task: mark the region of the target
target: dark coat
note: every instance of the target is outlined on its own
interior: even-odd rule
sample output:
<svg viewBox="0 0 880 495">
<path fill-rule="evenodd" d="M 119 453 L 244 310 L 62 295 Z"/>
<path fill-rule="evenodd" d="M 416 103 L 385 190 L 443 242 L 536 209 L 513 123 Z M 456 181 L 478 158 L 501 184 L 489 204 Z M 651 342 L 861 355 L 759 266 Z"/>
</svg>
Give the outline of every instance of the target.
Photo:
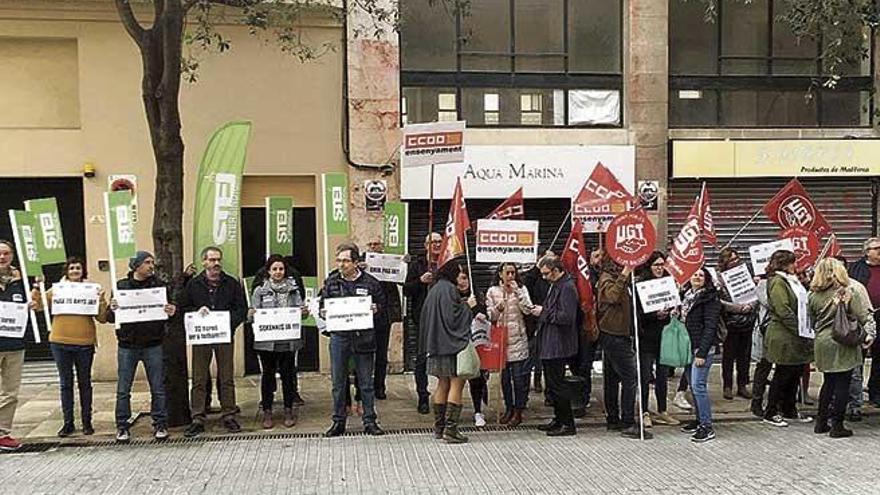
<svg viewBox="0 0 880 495">
<path fill-rule="evenodd" d="M 149 321 L 121 324 L 116 331 L 119 347 L 126 348 L 146 348 L 161 345 L 166 334 L 167 320 L 162 320 Z M 154 276 L 142 281 L 134 280 L 133 273 L 129 272 L 127 278 L 119 280 L 117 284 L 117 290 L 134 290 L 166 287 L 162 281 Z M 115 314 L 111 309 L 108 314 L 108 323 L 115 323 Z"/>
<path fill-rule="evenodd" d="M 698 295 L 686 317 L 685 323 L 691 342 L 692 349 L 696 351 L 696 357 L 706 358 L 711 348 L 718 344 L 718 328 L 721 310 L 721 303 L 716 289 L 712 287 L 704 290 Z"/>
<path fill-rule="evenodd" d="M 336 269 L 329 274 L 320 293 L 321 299 L 330 299 L 334 298 L 371 296 L 373 304 L 377 305 L 377 310 L 373 315 L 374 329 L 389 324 L 388 315 L 388 305 L 384 289 L 379 281 L 373 276 L 361 270 L 358 278 L 353 281 L 346 281 Z"/>
<path fill-rule="evenodd" d="M 422 307 L 431 285 L 422 283 L 420 277 L 426 272 L 435 270 L 429 270 L 429 264 L 425 258 L 419 257 L 412 259 L 408 265 L 407 275 L 403 290 L 405 296 L 410 300 L 413 320 L 417 324 L 419 324 Z"/>
<path fill-rule="evenodd" d="M 10 282 L 5 289 L 0 289 L 0 301 L 6 302 L 25 303 L 26 301 L 24 286 L 21 278 Z M 0 337 L 0 352 L 25 350 L 25 338 L 14 338 Z M 31 324 L 29 321 L 25 335 L 29 333 Z"/>
<path fill-rule="evenodd" d="M 219 284 L 214 291 L 210 289 L 206 275 L 202 272 L 190 279 L 179 294 L 178 307 L 182 313 L 198 311 L 202 307 L 206 307 L 213 311 L 229 311 L 231 330 L 233 334 L 238 326 L 246 320 L 248 308 L 242 286 L 237 279 L 221 271 Z"/>
<path fill-rule="evenodd" d="M 534 305 L 543 305 L 547 295 L 550 285 L 548 281 L 544 280 L 538 267 L 535 266 L 530 269 L 521 273 L 521 278 L 523 285 L 528 291 L 530 299 Z M 524 315 L 524 319 L 528 338 L 531 340 L 537 331 L 539 318 L 532 315 Z"/>
<path fill-rule="evenodd" d="M 865 257 L 864 257 L 849 265 L 848 272 L 849 277 L 859 282 L 866 287 L 868 286 L 870 278 L 870 268 Z"/>
<path fill-rule="evenodd" d="M 671 318 L 668 312 L 664 317 L 659 316 L 658 312 L 644 313 L 637 293 L 638 326 L 638 330 L 640 349 L 641 353 L 646 354 L 659 355 L 662 335 L 663 330 L 670 321 Z"/>
<path fill-rule="evenodd" d="M 548 295 L 544 302 L 542 312 L 539 319 L 538 334 L 538 353 L 540 360 L 569 358 L 578 353 L 578 321 L 579 299 L 574 279 L 568 274 L 564 274 L 557 282 L 552 283 Z"/>
<path fill-rule="evenodd" d="M 472 312 L 466 303 L 462 301 L 462 295 L 450 281 L 443 279 L 436 282 L 428 293 L 423 305 L 420 320 L 420 328 L 425 331 L 425 347 L 421 351 L 433 356 L 454 355 L 464 349 L 470 341 L 471 331 Z"/>
</svg>

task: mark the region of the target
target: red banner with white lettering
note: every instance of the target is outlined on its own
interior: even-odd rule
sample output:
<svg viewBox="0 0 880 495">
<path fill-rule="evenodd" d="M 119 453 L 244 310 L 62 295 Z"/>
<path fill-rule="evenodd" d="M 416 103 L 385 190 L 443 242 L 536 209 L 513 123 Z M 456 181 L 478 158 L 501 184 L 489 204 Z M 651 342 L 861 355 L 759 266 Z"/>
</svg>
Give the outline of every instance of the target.
<svg viewBox="0 0 880 495">
<path fill-rule="evenodd" d="M 593 171 L 581 190 L 572 202 L 572 226 L 578 220 L 583 226 L 584 232 L 605 232 L 615 216 L 628 210 L 634 201 L 632 196 L 608 168 L 598 162 Z"/>
<path fill-rule="evenodd" d="M 636 268 L 648 259 L 656 247 L 656 230 L 642 207 L 637 209 L 619 214 L 612 220 L 605 238 L 605 248 L 609 256 L 618 264 L 632 268 Z"/>
<path fill-rule="evenodd" d="M 673 240 L 672 246 L 666 261 L 666 269 L 675 279 L 677 283 L 682 284 L 686 283 L 694 273 L 703 266 L 705 259 L 701 238 L 700 198 L 698 197 L 692 207 L 680 232 Z"/>
<path fill-rule="evenodd" d="M 483 218 L 493 220 L 524 219 L 524 207 L 523 188 L 521 187 L 516 191 L 488 215 Z"/>
<path fill-rule="evenodd" d="M 589 260 L 586 247 L 584 243 L 581 222 L 576 221 L 563 250 L 561 260 L 567 271 L 574 276 L 579 297 L 580 307 L 585 316 L 585 331 L 592 341 L 598 336 L 595 314 L 594 295 L 590 278 Z"/>
<path fill-rule="evenodd" d="M 787 238 L 791 239 L 796 257 L 795 266 L 796 270 L 801 271 L 805 270 L 814 264 L 818 259 L 820 252 L 820 243 L 818 238 L 814 232 L 803 227 L 796 226 L 787 228 L 778 235 L 779 240 Z"/>
<path fill-rule="evenodd" d="M 817 208 L 801 184 L 797 179 L 793 179 L 778 192 L 763 208 L 764 213 L 784 230 L 790 227 L 802 227 L 814 232 L 820 238 L 831 232 L 831 227 Z"/>
<path fill-rule="evenodd" d="M 462 191 L 460 178 L 457 180 L 452 200 L 444 233 L 442 239 L 441 251 L 438 260 L 438 266 L 441 267 L 448 261 L 465 253 L 465 236 L 470 227 L 470 223 Z"/>
<path fill-rule="evenodd" d="M 703 182 L 700 198 L 700 220 L 703 237 L 714 246 L 718 246 L 717 234 L 716 233 L 711 209 L 709 192 L 705 182 Z"/>
</svg>

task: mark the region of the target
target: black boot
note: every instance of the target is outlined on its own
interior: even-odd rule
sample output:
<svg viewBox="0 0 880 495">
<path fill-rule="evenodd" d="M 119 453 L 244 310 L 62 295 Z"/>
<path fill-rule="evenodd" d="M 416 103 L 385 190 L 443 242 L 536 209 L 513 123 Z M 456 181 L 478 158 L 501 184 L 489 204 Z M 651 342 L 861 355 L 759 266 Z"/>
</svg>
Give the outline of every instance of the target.
<svg viewBox="0 0 880 495">
<path fill-rule="evenodd" d="M 816 416 L 816 423 L 814 427 L 814 433 L 819 434 L 823 434 L 828 433 L 832 430 L 828 423 L 828 418 L 822 414 Z"/>
<path fill-rule="evenodd" d="M 844 438 L 853 436 L 853 431 L 845 428 L 842 421 L 834 421 L 831 427 L 829 434 L 830 438 Z"/>
<path fill-rule="evenodd" d="M 458 431 L 458 426 L 463 405 L 451 403 L 447 403 L 446 425 L 443 434 L 443 439 L 448 443 L 456 444 L 467 443 L 468 438 Z"/>
<path fill-rule="evenodd" d="M 764 418 L 764 410 L 762 400 L 758 398 L 753 398 L 751 404 L 751 413 L 755 416 L 760 418 Z"/>
<path fill-rule="evenodd" d="M 438 404 L 434 403 L 433 407 L 435 419 L 434 424 L 434 439 L 443 439 L 444 435 L 444 431 L 446 424 L 446 418 L 447 404 Z"/>
</svg>

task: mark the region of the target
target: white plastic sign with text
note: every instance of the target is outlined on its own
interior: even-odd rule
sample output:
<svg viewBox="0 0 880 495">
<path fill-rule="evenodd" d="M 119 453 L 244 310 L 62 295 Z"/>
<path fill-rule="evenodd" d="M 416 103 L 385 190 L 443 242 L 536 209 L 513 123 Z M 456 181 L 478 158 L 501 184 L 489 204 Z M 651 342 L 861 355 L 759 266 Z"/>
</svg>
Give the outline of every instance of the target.
<svg viewBox="0 0 880 495">
<path fill-rule="evenodd" d="M 187 312 L 184 317 L 187 345 L 227 344 L 231 342 L 231 330 L 230 315 L 229 311 L 210 311 L 206 315 L 202 315 L 197 312 Z"/>
<path fill-rule="evenodd" d="M 98 314 L 99 308 L 101 285 L 94 283 L 62 283 L 54 284 L 51 289 L 52 297 L 51 313 L 54 315 L 83 315 L 94 316 Z"/>
<path fill-rule="evenodd" d="M 734 303 L 743 304 L 747 304 L 757 300 L 756 285 L 746 263 L 740 265 L 721 273 L 721 277 L 731 299 Z"/>
<path fill-rule="evenodd" d="M 681 301 L 678 289 L 676 285 L 675 279 L 671 276 L 648 280 L 636 283 L 636 288 L 642 307 L 644 313 L 651 313 L 680 306 Z"/>
<path fill-rule="evenodd" d="M 296 307 L 257 309 L 253 318 L 254 322 L 252 326 L 254 335 L 254 341 L 259 342 L 274 341 L 295 340 L 301 338 L 301 331 L 302 315 L 301 308 Z"/>
<path fill-rule="evenodd" d="M 406 256 L 393 254 L 366 253 L 365 260 L 367 267 L 366 271 L 380 281 L 396 283 L 405 283 L 407 274 L 407 264 L 404 260 Z"/>
<path fill-rule="evenodd" d="M 764 274 L 770 258 L 775 251 L 782 250 L 794 251 L 793 241 L 789 238 L 779 240 L 755 245 L 749 247 L 749 252 L 754 273 L 757 276 Z"/>
<path fill-rule="evenodd" d="M 23 339 L 27 326 L 29 312 L 27 303 L 0 302 L 0 337 L 12 338 Z"/>
<path fill-rule="evenodd" d="M 119 307 L 115 312 L 115 321 L 120 324 L 150 321 L 167 320 L 168 316 L 164 310 L 167 303 L 167 292 L 165 287 L 127 290 L 118 290 L 115 297 Z"/>
<path fill-rule="evenodd" d="M 506 262 L 523 263 L 535 263 L 537 258 L 539 222 L 527 220 L 491 220 L 481 219 L 477 221 L 476 244 L 476 261 L 490 263 Z"/>
<path fill-rule="evenodd" d="M 372 296 L 364 296 L 362 297 L 352 297 L 332 298 L 324 299 L 326 329 L 330 332 L 364 330 L 373 328 Z"/>
</svg>

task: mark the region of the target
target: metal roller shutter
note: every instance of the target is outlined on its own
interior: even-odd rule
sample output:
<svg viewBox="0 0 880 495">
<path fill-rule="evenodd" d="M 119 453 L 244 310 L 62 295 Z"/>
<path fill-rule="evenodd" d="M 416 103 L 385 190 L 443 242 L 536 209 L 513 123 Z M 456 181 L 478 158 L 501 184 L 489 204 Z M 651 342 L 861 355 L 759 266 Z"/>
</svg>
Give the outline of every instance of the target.
<svg viewBox="0 0 880 495">
<path fill-rule="evenodd" d="M 539 220 L 539 253 L 545 250 L 571 207 L 567 199 L 525 199 L 524 204 L 527 220 Z M 424 240 L 427 234 L 428 210 L 428 201 L 422 200 L 409 201 L 409 254 L 424 256 Z M 497 265 L 474 262 L 474 234 L 471 230 L 468 237 L 472 260 L 473 285 L 480 294 L 484 295 L 492 280 Z M 404 345 L 404 361 L 406 370 L 414 369 L 417 341 L 415 322 L 408 316 L 405 322 Z M 502 202 L 504 198 L 488 200 L 466 200 L 469 217 L 474 221 L 487 215 Z M 451 200 L 434 200 L 434 231 L 442 232 L 445 226 Z M 570 232 L 570 221 L 564 226 L 554 248 L 559 253 Z M 588 246 L 593 246 L 599 241 L 596 235 L 585 235 L 585 241 Z M 407 300 L 407 315 L 412 314 Z"/>
<path fill-rule="evenodd" d="M 874 216 L 876 198 L 872 190 L 872 180 L 865 178 L 852 179 L 844 178 L 823 179 L 801 178 L 801 182 L 836 234 L 843 249 L 844 256 L 849 260 L 854 260 L 862 256 L 862 242 L 875 233 Z M 751 216 L 763 207 L 790 179 L 780 178 L 765 178 L 741 179 L 714 179 L 706 181 L 710 194 L 712 211 L 720 246 L 724 246 Z M 670 238 L 678 233 L 700 189 L 702 181 L 690 179 L 677 179 L 670 182 L 668 207 L 669 231 Z M 748 246 L 774 240 L 781 229 L 762 213 L 737 238 L 733 245 L 743 257 L 748 257 Z M 713 267 L 717 260 L 719 248 L 705 244 L 707 262 Z"/>
</svg>

